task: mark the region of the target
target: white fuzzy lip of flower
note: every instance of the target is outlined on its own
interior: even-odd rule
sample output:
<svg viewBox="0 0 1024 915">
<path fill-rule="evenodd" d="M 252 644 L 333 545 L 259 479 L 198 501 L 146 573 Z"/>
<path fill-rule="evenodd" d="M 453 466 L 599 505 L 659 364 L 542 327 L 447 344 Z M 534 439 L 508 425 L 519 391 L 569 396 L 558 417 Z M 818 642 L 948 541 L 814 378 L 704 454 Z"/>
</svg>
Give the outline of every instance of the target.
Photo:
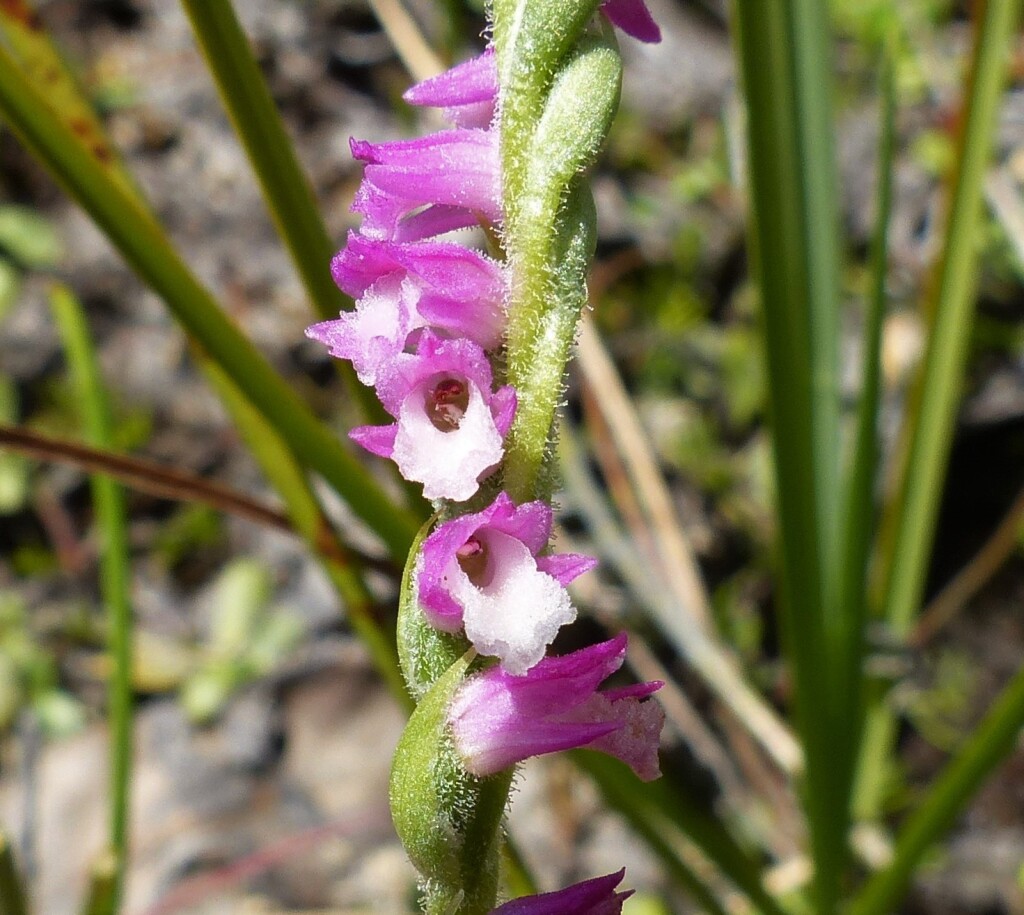
<svg viewBox="0 0 1024 915">
<path fill-rule="evenodd" d="M 522 540 L 494 530 L 485 530 L 477 535 L 481 546 L 486 553 L 486 569 L 474 582 L 455 559 L 446 573 L 454 597 L 463 605 L 463 620 L 466 636 L 478 651 L 485 655 L 497 657 L 506 671 L 515 676 L 522 676 L 541 659 L 560 627 L 575 620 L 576 612 L 566 590 L 556 579 L 537 568 L 536 560 Z"/>
<path fill-rule="evenodd" d="M 504 453 L 502 437 L 497 428 L 490 409 L 477 385 L 465 380 L 468 398 L 464 412 L 449 429 L 439 428 L 427 413 L 424 403 L 437 383 L 436 379 L 430 379 L 412 389 L 401 404 L 393 457 L 404 477 L 423 483 L 425 498 L 464 501 L 474 495 L 479 487 L 478 477 L 500 463 Z"/>
</svg>

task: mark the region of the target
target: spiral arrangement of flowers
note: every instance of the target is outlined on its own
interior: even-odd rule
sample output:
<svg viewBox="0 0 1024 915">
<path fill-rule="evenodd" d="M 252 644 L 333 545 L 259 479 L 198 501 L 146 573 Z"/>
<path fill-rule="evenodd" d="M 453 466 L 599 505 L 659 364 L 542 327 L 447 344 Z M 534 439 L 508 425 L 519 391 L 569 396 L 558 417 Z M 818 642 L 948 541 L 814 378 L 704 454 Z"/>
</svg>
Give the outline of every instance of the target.
<svg viewBox="0 0 1024 915">
<path fill-rule="evenodd" d="M 616 892 L 621 871 L 552 893 L 511 901 L 496 908 L 501 825 L 514 766 L 531 756 L 580 747 L 613 754 L 646 780 L 657 778 L 662 709 L 648 699 L 662 684 L 643 683 L 601 691 L 599 686 L 624 663 L 626 635 L 558 657 L 547 652 L 559 630 L 577 616 L 565 587 L 596 564 L 589 556 L 551 553 L 551 444 L 566 364 L 586 294 L 585 277 L 595 241 L 593 202 L 581 174 L 599 150 L 618 103 L 622 66 L 610 22 L 643 41 L 659 40 L 658 28 L 641 0 L 608 0 L 599 7 L 593 0 L 496 0 L 491 43 L 482 54 L 408 90 L 406 102 L 440 108 L 452 128 L 414 140 L 377 144 L 352 140 L 352 154 L 366 166 L 353 206 L 363 222 L 331 264 L 335 281 L 357 301 L 355 309 L 306 332 L 352 365 L 362 383 L 372 386 L 393 423 L 354 429 L 350 437 L 369 452 L 393 460 L 405 479 L 419 483 L 437 510 L 412 549 L 403 581 L 398 638 L 403 673 L 418 704 L 396 752 L 391 779 L 392 810 L 399 835 L 420 874 L 427 913 L 616 913 L 627 893 Z M 446 239 L 454 231 L 482 225 L 495 250 L 486 253 Z"/>
</svg>

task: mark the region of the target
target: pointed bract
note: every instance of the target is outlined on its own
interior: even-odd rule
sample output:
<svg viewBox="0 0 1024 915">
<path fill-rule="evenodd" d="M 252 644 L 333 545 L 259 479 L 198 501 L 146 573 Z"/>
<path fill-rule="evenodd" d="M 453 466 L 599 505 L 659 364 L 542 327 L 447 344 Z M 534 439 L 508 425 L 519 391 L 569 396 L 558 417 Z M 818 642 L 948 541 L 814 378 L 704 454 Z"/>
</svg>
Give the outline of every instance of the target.
<svg viewBox="0 0 1024 915">
<path fill-rule="evenodd" d="M 624 900 L 632 895 L 632 891 L 616 892 L 615 889 L 624 876 L 625 869 L 616 873 L 590 879 L 558 891 L 524 897 L 506 903 L 493 910 L 491 915 L 620 915 Z"/>
</svg>

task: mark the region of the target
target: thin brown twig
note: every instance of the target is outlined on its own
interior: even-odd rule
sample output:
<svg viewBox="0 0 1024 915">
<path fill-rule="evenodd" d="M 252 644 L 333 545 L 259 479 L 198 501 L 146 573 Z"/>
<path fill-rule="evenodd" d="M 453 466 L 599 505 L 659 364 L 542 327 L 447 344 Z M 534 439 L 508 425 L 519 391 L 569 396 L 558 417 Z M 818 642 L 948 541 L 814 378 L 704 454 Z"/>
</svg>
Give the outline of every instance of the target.
<svg viewBox="0 0 1024 915">
<path fill-rule="evenodd" d="M 0 446 L 31 458 L 71 465 L 87 472 L 106 475 L 133 489 L 161 498 L 177 501 L 206 504 L 215 509 L 294 536 L 301 536 L 285 514 L 230 487 L 138 457 L 117 454 L 66 440 L 43 435 L 23 428 L 0 424 Z M 316 549 L 325 557 L 343 565 L 350 565 L 353 554 L 340 550 L 333 532 L 325 529 L 316 539 Z M 394 571 L 390 564 L 384 566 L 372 557 L 357 554 L 356 558 L 362 564 Z"/>
<path fill-rule="evenodd" d="M 1019 543 L 1019 533 L 1024 523 L 1024 488 L 1017 495 L 1003 519 L 980 549 L 927 606 L 922 613 L 910 637 L 910 645 L 920 647 L 932 639 L 982 588 L 1002 566 Z"/>
</svg>

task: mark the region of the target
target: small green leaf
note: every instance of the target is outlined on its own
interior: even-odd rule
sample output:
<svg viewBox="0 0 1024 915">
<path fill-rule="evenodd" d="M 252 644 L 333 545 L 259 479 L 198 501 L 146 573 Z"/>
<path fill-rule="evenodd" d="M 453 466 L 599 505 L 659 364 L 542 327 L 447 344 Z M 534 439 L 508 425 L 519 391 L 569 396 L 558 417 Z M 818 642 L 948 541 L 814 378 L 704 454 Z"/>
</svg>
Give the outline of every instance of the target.
<svg viewBox="0 0 1024 915">
<path fill-rule="evenodd" d="M 265 567 L 254 560 L 243 558 L 234 561 L 227 566 L 217 579 L 211 599 L 212 611 L 209 644 L 210 651 L 222 657 L 238 657 L 250 647 L 270 593 L 271 584 L 269 574 Z"/>
<path fill-rule="evenodd" d="M 86 716 L 84 708 L 80 702 L 68 693 L 54 689 L 45 692 L 35 698 L 33 707 L 45 735 L 54 739 L 66 738 L 80 731 L 85 724 Z"/>
<path fill-rule="evenodd" d="M 22 266 L 31 269 L 54 267 L 63 255 L 63 246 L 57 233 L 49 221 L 30 208 L 16 205 L 0 206 L 0 247 Z"/>
</svg>

